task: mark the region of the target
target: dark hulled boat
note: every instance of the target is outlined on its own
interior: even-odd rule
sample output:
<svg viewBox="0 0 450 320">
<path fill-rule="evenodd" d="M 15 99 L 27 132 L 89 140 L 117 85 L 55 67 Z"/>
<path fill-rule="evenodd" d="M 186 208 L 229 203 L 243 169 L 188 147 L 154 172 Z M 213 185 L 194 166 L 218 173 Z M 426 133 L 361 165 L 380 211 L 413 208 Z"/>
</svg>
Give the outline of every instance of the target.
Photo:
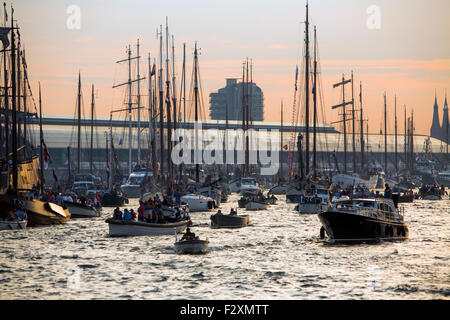
<svg viewBox="0 0 450 320">
<path fill-rule="evenodd" d="M 397 200 L 394 196 L 394 201 L 391 199 L 380 198 L 372 199 L 359 199 L 339 200 L 334 203 L 333 208 L 318 214 L 319 218 L 322 224 L 321 234 L 321 238 L 324 239 L 326 233 L 328 237 L 328 241 L 332 243 L 343 242 L 360 242 L 386 240 L 406 240 L 409 236 L 408 226 L 404 220 L 404 212 L 397 209 Z"/>
</svg>

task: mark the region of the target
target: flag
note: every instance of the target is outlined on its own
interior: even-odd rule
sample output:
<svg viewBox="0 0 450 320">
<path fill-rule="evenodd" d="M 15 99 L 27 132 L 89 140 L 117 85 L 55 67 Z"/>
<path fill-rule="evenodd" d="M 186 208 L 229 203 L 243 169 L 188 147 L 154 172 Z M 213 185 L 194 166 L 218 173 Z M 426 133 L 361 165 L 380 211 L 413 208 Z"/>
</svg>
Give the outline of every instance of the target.
<svg viewBox="0 0 450 320">
<path fill-rule="evenodd" d="M 152 76 L 156 74 L 156 66 L 154 63 L 153 65 L 151 73 L 151 77 Z"/>
<path fill-rule="evenodd" d="M 44 169 L 47 169 L 48 167 L 48 166 L 50 159 L 50 155 L 46 146 L 44 142 Z"/>
<path fill-rule="evenodd" d="M 118 144 L 118 145 L 122 145 L 122 138 L 121 138 Z"/>
<path fill-rule="evenodd" d="M 297 87 L 298 73 L 298 64 L 296 67 L 295 82 L 295 89 L 297 92 Z"/>
<path fill-rule="evenodd" d="M 288 150 L 288 145 L 287 144 L 282 147 L 284 150 Z"/>
<path fill-rule="evenodd" d="M 3 45 L 3 49 L 5 49 L 9 47 L 10 43 L 8 37 L 9 31 L 10 33 L 11 28 L 5 27 L 0 27 L 0 40 L 2 41 Z"/>
</svg>

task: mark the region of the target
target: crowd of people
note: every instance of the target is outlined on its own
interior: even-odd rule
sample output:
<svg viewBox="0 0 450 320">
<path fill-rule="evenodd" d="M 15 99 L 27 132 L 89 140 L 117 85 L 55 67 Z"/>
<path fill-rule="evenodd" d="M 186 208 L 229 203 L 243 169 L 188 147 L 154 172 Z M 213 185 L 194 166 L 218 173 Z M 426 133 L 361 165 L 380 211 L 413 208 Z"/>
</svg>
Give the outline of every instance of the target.
<svg viewBox="0 0 450 320">
<path fill-rule="evenodd" d="M 182 208 L 178 205 L 174 205 L 170 200 L 170 197 L 165 197 L 162 201 L 158 196 L 150 199 L 145 203 L 140 200 L 139 203 L 139 207 L 137 210 L 137 215 L 133 208 L 129 210 L 125 208 L 122 212 L 118 206 L 114 211 L 113 216 L 113 220 L 135 221 L 151 223 L 172 223 L 185 220 L 191 220 L 186 208 Z M 163 213 L 163 209 L 171 213 L 164 215 Z"/>
</svg>

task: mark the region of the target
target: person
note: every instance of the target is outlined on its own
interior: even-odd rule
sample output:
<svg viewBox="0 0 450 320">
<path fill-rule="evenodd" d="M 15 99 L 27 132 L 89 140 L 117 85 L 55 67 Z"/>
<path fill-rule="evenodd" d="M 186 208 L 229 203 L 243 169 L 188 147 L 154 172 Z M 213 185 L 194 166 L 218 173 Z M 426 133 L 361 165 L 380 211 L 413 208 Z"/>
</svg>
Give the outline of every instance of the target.
<svg viewBox="0 0 450 320">
<path fill-rule="evenodd" d="M 188 228 L 187 227 L 186 232 L 181 239 L 181 241 L 186 240 L 194 240 L 196 236 L 195 237 L 195 233 L 192 233 L 190 230 L 190 228 Z"/>
<path fill-rule="evenodd" d="M 120 207 L 116 207 L 116 208 L 113 213 L 113 219 L 118 220 L 122 220 L 122 213 L 119 208 Z"/>
<path fill-rule="evenodd" d="M 222 213 L 220 209 L 219 209 L 217 213 L 218 215 L 222 215 Z"/>
<path fill-rule="evenodd" d="M 180 192 L 178 188 L 177 188 L 175 193 L 174 194 L 176 204 L 179 205 L 181 204 L 181 198 L 182 194 Z"/>
<path fill-rule="evenodd" d="M 392 192 L 388 184 L 385 184 L 384 197 L 385 198 L 392 198 Z"/>
<path fill-rule="evenodd" d="M 141 201 L 139 201 L 140 207 L 139 205 L 138 212 L 138 221 L 144 221 L 145 219 L 144 215 L 145 209 L 144 203 Z"/>
<path fill-rule="evenodd" d="M 133 218 L 132 217 L 129 211 L 127 210 L 129 209 L 124 209 L 123 216 L 123 220 L 125 221 L 129 221 Z"/>
<path fill-rule="evenodd" d="M 10 221 L 14 221 L 17 217 L 18 216 L 15 209 L 13 209 L 9 211 L 7 220 Z"/>
<path fill-rule="evenodd" d="M 237 212 L 233 209 L 235 208 L 231 208 L 230 214 L 228 215 L 233 216 L 237 215 Z"/>
<path fill-rule="evenodd" d="M 133 220 L 136 220 L 136 214 L 134 210 L 135 209 L 132 209 L 130 210 L 131 220 L 135 221 Z"/>
<path fill-rule="evenodd" d="M 28 218 L 25 210 L 22 206 L 20 209 L 16 211 L 17 216 L 16 220 L 19 221 L 24 221 L 28 219 L 26 218 Z"/>
</svg>

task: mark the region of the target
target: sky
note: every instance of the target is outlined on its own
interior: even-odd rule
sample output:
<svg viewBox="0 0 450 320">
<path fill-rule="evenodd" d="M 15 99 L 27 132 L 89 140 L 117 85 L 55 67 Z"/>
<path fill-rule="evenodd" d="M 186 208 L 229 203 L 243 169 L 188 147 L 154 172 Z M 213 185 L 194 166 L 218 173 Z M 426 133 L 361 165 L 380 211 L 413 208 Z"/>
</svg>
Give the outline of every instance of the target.
<svg viewBox="0 0 450 320">
<path fill-rule="evenodd" d="M 241 78 L 243 62 L 247 57 L 253 61 L 253 80 L 263 90 L 265 121 L 280 121 L 280 101 L 284 104 L 284 123 L 292 123 L 295 69 L 301 63 L 304 42 L 305 0 L 299 0 L 226 0 L 171 0 L 159 1 L 129 0 L 20 0 L 12 2 L 25 49 L 31 84 L 35 98 L 39 81 L 42 85 L 44 114 L 74 115 L 77 95 L 78 72 L 81 72 L 84 109 L 89 112 L 91 85 L 95 84 L 96 114 L 108 117 L 110 110 L 124 108 L 125 88 L 111 88 L 128 80 L 127 65 L 115 63 L 126 58 L 126 47 L 131 44 L 132 56 L 136 55 L 136 43 L 138 38 L 141 45 L 141 76 L 147 76 L 147 62 L 149 51 L 152 59 L 159 56 L 159 41 L 156 35 L 157 30 L 168 18 L 170 35 L 174 35 L 175 45 L 176 78 L 181 79 L 182 45 L 186 43 L 188 86 L 190 82 L 195 40 L 200 48 L 200 67 L 204 106 L 209 108 L 209 94 L 225 86 L 225 78 Z M 394 95 L 397 97 L 399 132 L 403 132 L 403 108 L 406 104 L 408 115 L 414 109 L 416 133 L 428 135 L 431 125 L 435 92 L 438 99 L 441 120 L 445 93 L 450 87 L 450 1 L 446 0 L 309 0 L 311 30 L 316 24 L 323 96 L 318 118 L 322 122 L 331 123 L 338 120 L 338 111 L 330 108 L 342 101 L 341 89 L 333 89 L 333 84 L 341 81 L 343 73 L 347 79 L 354 71 L 355 99 L 359 94 L 359 82 L 363 87 L 363 107 L 369 120 L 369 132 L 379 132 L 383 124 L 383 93 L 387 94 L 388 131 L 393 132 Z M 74 11 L 68 10 L 73 6 L 79 9 L 79 20 L 74 20 Z M 141 86 L 142 95 L 146 95 L 147 85 L 146 79 Z M 346 99 L 350 100 L 350 87 L 346 87 Z"/>
</svg>

